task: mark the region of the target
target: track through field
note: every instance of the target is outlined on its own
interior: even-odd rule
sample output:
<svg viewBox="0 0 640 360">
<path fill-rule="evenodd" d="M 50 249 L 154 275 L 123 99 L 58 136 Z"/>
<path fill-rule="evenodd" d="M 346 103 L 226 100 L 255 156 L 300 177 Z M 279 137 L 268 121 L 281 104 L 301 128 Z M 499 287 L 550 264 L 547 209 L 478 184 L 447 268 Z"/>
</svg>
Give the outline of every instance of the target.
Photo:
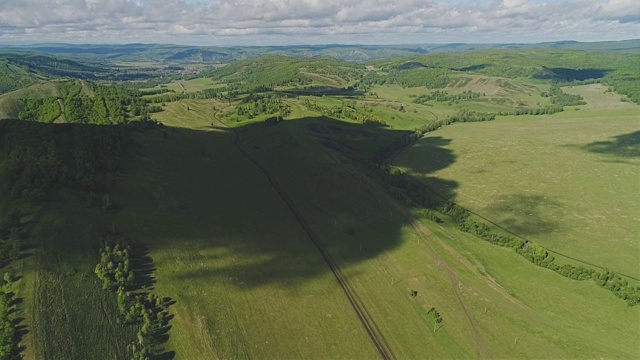
<svg viewBox="0 0 640 360">
<path fill-rule="evenodd" d="M 215 120 L 234 133 L 235 137 L 234 144 L 241 153 L 258 168 L 258 169 L 268 180 L 270 184 L 292 213 L 302 228 L 319 252 L 322 258 L 333 274 L 348 300 L 364 329 L 382 358 L 386 360 L 391 360 L 396 358 L 389 344 L 366 307 L 355 291 L 349 284 L 346 278 L 327 250 L 319 240 L 301 213 L 296 207 L 282 187 L 266 168 L 250 154 L 240 145 L 240 134 L 235 130 L 216 117 L 217 111 L 213 116 Z"/>
</svg>

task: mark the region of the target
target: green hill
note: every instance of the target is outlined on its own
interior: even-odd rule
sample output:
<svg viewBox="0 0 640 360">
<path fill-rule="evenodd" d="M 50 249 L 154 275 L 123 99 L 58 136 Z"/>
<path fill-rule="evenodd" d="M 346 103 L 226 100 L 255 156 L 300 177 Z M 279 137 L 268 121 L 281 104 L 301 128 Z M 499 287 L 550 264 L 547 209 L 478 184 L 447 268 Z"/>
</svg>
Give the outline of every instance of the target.
<svg viewBox="0 0 640 360">
<path fill-rule="evenodd" d="M 29 85 L 38 80 L 25 69 L 19 66 L 17 66 L 4 59 L 0 59 L 0 94 L 15 90 Z"/>
</svg>

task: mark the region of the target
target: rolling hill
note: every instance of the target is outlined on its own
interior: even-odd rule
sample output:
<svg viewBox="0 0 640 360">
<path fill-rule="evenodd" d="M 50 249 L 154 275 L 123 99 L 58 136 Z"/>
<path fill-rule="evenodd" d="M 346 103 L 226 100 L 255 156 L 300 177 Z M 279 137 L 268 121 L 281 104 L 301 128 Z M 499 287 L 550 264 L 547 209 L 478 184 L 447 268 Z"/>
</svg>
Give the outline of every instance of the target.
<svg viewBox="0 0 640 360">
<path fill-rule="evenodd" d="M 238 61 L 200 73 L 200 77 L 114 86 L 109 82 L 49 81 L 0 96 L 0 109 L 12 117 L 11 106 L 19 104 L 23 120 L 0 120 L 0 253 L 6 275 L 3 294 L 13 295 L 1 308 L 9 320 L 11 353 L 26 358 L 312 358 L 636 358 L 640 336 L 640 296 L 635 229 L 637 162 L 639 106 L 631 101 L 637 93 L 633 85 L 635 55 L 567 50 L 489 50 L 420 55 L 359 64 L 327 57 L 313 58 L 274 55 Z M 191 62 L 218 54 L 180 48 L 180 61 Z M 45 124 L 52 103 L 65 118 Z M 26 98 L 44 99 L 26 104 Z"/>
</svg>

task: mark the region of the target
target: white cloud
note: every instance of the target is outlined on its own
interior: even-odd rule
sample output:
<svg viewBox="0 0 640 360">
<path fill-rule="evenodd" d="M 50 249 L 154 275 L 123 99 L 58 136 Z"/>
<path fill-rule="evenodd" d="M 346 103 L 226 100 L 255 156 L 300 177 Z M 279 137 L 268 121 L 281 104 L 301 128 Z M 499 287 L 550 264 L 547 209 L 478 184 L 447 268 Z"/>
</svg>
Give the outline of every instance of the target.
<svg viewBox="0 0 640 360">
<path fill-rule="evenodd" d="M 195 2 L 177 0 L 2 0 L 0 4 L 0 41 L 16 41 L 39 42 L 50 41 L 73 42 L 129 42 L 134 41 L 214 44 L 281 43 L 357 42 L 366 43 L 437 42 L 520 42 L 571 39 L 586 41 L 637 38 L 640 33 L 640 6 L 636 0 L 571 0 L 542 2 L 538 0 L 493 0 L 477 3 L 456 1 L 412 0 L 202 0 Z"/>
</svg>

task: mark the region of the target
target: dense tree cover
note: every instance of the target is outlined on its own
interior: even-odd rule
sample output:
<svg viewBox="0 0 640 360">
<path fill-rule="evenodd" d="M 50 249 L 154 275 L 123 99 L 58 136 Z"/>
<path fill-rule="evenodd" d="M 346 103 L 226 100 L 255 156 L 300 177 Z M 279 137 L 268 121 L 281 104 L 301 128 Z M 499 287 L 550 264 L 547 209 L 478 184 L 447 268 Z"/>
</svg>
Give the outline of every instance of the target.
<svg viewBox="0 0 640 360">
<path fill-rule="evenodd" d="M 5 273 L 4 277 L 1 281 L 2 285 L 0 289 L 0 360 L 6 360 L 20 358 L 18 344 L 18 333 L 16 327 L 16 316 L 14 315 L 16 306 L 15 295 L 9 288 L 13 281 L 13 277 L 9 273 Z"/>
<path fill-rule="evenodd" d="M 305 98 L 302 103 L 305 107 L 319 112 L 326 116 L 337 118 L 353 120 L 367 126 L 387 126 L 387 124 L 384 120 L 377 118 L 373 115 L 373 108 L 365 108 L 357 106 L 354 102 L 343 101 L 341 105 L 332 107 L 328 107 L 320 105 L 316 102 Z"/>
<path fill-rule="evenodd" d="M 419 210 L 419 214 L 424 218 L 430 220 L 434 222 L 439 223 L 443 222 L 441 218 L 437 216 L 435 212 L 431 210 L 426 208 L 423 208 Z"/>
<path fill-rule="evenodd" d="M 465 91 L 460 94 L 450 94 L 446 91 L 436 90 L 430 93 L 418 95 L 414 95 L 413 103 L 425 104 L 429 101 L 444 102 L 451 102 L 463 100 L 471 100 L 479 98 L 483 96 L 483 94 L 476 92 L 472 92 L 471 90 Z"/>
<path fill-rule="evenodd" d="M 103 289 L 112 291 L 116 294 L 119 313 L 117 322 L 126 325 L 135 325 L 139 327 L 136 340 L 129 347 L 132 359 L 149 359 L 162 353 L 158 338 L 168 331 L 169 314 L 167 310 L 168 302 L 150 292 L 143 286 L 139 287 L 136 281 L 133 267 L 137 266 L 131 256 L 132 247 L 122 236 L 115 231 L 109 231 L 103 246 L 99 249 L 100 260 L 95 269 L 95 273 L 102 283 Z"/>
<path fill-rule="evenodd" d="M 0 147 L 4 156 L 0 158 L 0 175 L 4 189 L 10 197 L 28 200 L 44 200 L 55 184 L 63 183 L 67 173 L 67 168 L 63 162 L 60 148 L 56 142 L 56 133 L 51 125 L 17 121 L 1 121 L 0 126 L 0 136 L 3 140 Z"/>
<path fill-rule="evenodd" d="M 8 216 L 0 221 L 0 266 L 3 266 L 7 264 L 12 260 L 17 260 L 19 257 L 22 249 L 25 236 L 25 232 L 22 230 L 23 226 L 20 220 L 21 218 L 20 210 L 14 209 L 7 215 Z"/>
<path fill-rule="evenodd" d="M 511 111 L 502 111 L 498 112 L 498 115 L 548 115 L 564 111 L 563 106 L 559 105 L 554 105 L 550 106 L 547 106 L 543 108 L 521 108 Z"/>
<path fill-rule="evenodd" d="M 175 91 L 171 89 L 165 88 L 159 88 L 161 89 L 141 90 L 137 92 L 139 96 L 146 96 L 162 94 L 167 93 L 175 93 Z M 160 85 L 163 86 L 165 85 Z"/>
<path fill-rule="evenodd" d="M 118 169 L 128 137 L 124 128 L 120 127 L 102 127 L 88 126 L 84 127 L 72 127 L 72 162 L 69 167 L 72 171 L 69 177 L 69 185 L 82 190 L 98 192 L 105 191 L 107 186 L 110 182 Z"/>
<path fill-rule="evenodd" d="M 81 123 L 101 125 L 116 124 L 121 124 L 125 122 L 125 106 L 130 105 L 135 95 L 121 87 L 109 86 L 101 86 L 93 84 L 92 89 L 95 95 L 91 96 L 80 93 L 77 94 L 71 93 L 64 98 L 65 118 L 66 122 L 71 123 Z"/>
<path fill-rule="evenodd" d="M 100 250 L 100 261 L 96 266 L 94 271 L 102 283 L 103 289 L 113 289 L 121 287 L 126 288 L 134 283 L 134 273 L 130 266 L 130 260 L 129 253 L 132 247 L 121 239 L 117 239 L 114 244 L 105 244 Z"/>
<path fill-rule="evenodd" d="M 57 119 L 61 114 L 60 105 L 55 97 L 49 97 L 47 98 L 34 99 L 30 98 L 24 100 L 24 108 L 19 113 L 18 117 L 22 120 L 33 120 L 41 122 L 50 123 Z"/>
<path fill-rule="evenodd" d="M 24 105 L 23 109 L 19 114 L 19 119 L 46 122 L 52 122 L 61 115 L 60 104 L 64 110 L 64 122 L 102 125 L 123 124 L 134 117 L 142 121 L 151 121 L 150 113 L 162 111 L 161 106 L 148 106 L 150 100 L 141 98 L 139 92 L 119 86 L 107 86 L 95 84 L 85 83 L 85 87 L 78 81 L 66 81 L 56 83 L 60 96 L 56 97 L 48 97 L 40 99 L 23 99 Z"/>
<path fill-rule="evenodd" d="M 59 125 L 9 120 L 0 122 L 0 137 L 4 140 L 0 146 L 0 177 L 3 181 L 0 191 L 4 190 L 13 198 L 21 198 L 25 200 L 40 201 L 47 199 L 53 189 L 59 186 L 67 186 L 78 189 L 97 192 L 104 191 L 118 168 L 128 137 L 125 128 L 116 126 L 102 127 L 87 125 L 75 125 L 67 124 Z"/>
<path fill-rule="evenodd" d="M 285 117 L 289 115 L 291 111 L 289 105 L 283 102 L 281 97 L 274 95 L 258 94 L 252 93 L 244 99 L 240 105 L 236 107 L 236 115 L 245 117 L 251 119 L 261 114 L 277 114 L 281 117 Z"/>
<path fill-rule="evenodd" d="M 636 71 L 635 73 L 623 73 L 617 76 L 606 77 L 605 83 L 611 86 L 615 92 L 626 95 L 626 100 L 633 102 L 640 105 L 640 73 Z"/>
<path fill-rule="evenodd" d="M 551 105 L 541 108 L 522 108 L 511 111 L 500 111 L 497 115 L 546 115 L 563 112 L 565 106 L 574 106 L 587 104 L 579 93 L 574 95 L 565 93 L 561 90 L 557 83 L 553 83 L 549 91 L 543 91 L 540 96 L 550 98 Z"/>
<path fill-rule="evenodd" d="M 13 65 L 4 60 L 0 59 L 0 94 L 11 91 L 33 84 L 36 80 L 25 68 Z"/>
<path fill-rule="evenodd" d="M 223 87 L 219 88 L 215 88 L 200 90 L 202 91 L 183 93 L 168 93 L 158 96 L 150 97 L 142 99 L 148 103 L 158 103 L 173 102 L 178 101 L 184 99 L 212 99 L 219 98 L 232 97 L 237 96 L 237 92 L 233 93 L 228 87 Z"/>
<path fill-rule="evenodd" d="M 548 92 L 544 92 L 540 95 L 544 97 L 549 97 L 552 104 L 563 107 L 568 106 L 585 105 L 586 103 L 581 95 L 577 94 L 574 95 L 570 94 L 564 93 L 561 89 L 557 84 L 553 84 Z"/>
</svg>

